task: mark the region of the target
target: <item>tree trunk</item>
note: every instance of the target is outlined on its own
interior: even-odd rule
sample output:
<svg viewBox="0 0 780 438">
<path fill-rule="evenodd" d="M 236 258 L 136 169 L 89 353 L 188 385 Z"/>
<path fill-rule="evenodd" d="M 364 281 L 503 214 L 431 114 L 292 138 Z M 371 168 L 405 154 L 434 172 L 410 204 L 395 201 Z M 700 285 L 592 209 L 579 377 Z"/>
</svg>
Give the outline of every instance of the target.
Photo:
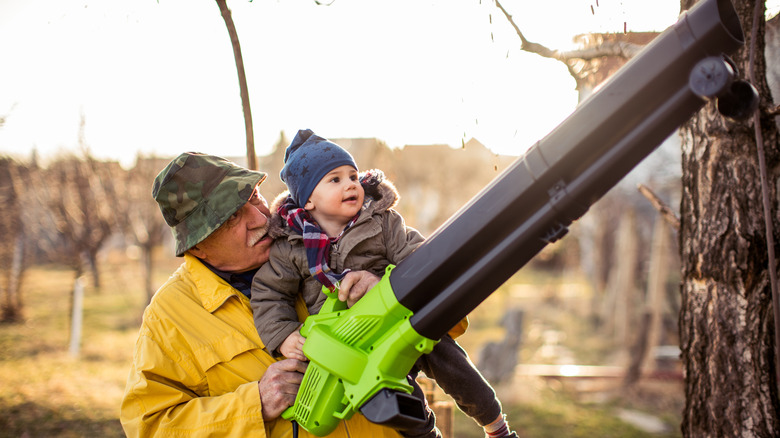
<svg viewBox="0 0 780 438">
<path fill-rule="evenodd" d="M 643 313 L 639 319 L 638 330 L 635 330 L 636 340 L 630 351 L 630 363 L 623 381 L 624 388 L 629 388 L 639 381 L 644 371 L 655 371 L 655 363 L 654 350 L 659 344 L 661 337 L 663 316 L 666 310 L 664 299 L 666 295 L 665 291 L 669 272 L 668 256 L 669 252 L 669 227 L 664 219 L 659 216 L 656 220 L 653 233 L 650 257 L 649 276 Z"/>
<path fill-rule="evenodd" d="M 664 316 L 668 314 L 670 306 L 666 302 L 668 281 L 671 268 L 670 258 L 671 252 L 671 228 L 663 217 L 659 216 L 656 220 L 653 233 L 649 267 L 646 303 L 650 318 L 647 336 L 648 336 L 647 345 L 648 351 L 643 366 L 646 371 L 654 371 L 656 367 L 656 359 L 653 353 L 655 348 L 659 346 L 663 337 L 663 324 Z"/>
<path fill-rule="evenodd" d="M 97 260 L 97 249 L 90 249 L 86 251 L 86 260 L 88 268 L 92 277 L 94 287 L 96 291 L 100 291 L 101 284 Z"/>
<path fill-rule="evenodd" d="M 633 326 L 636 319 L 637 288 L 636 286 L 639 246 L 636 213 L 632 208 L 628 208 L 622 216 L 619 223 L 613 254 L 613 262 L 610 269 L 605 300 L 605 306 L 602 311 L 603 318 L 605 322 L 605 330 L 621 351 L 621 355 L 624 360 L 631 342 L 631 337 L 634 333 L 629 328 Z"/>
<path fill-rule="evenodd" d="M 680 239 L 682 279 L 681 291 L 680 338 L 685 377 L 686 405 L 683 412 L 682 431 L 685 437 L 774 437 L 780 429 L 778 391 L 775 375 L 774 326 L 767 260 L 767 249 L 757 151 L 752 118 L 744 123 L 725 120 L 711 103 L 681 129 L 682 143 L 683 188 Z M 777 129 L 769 117 L 762 117 L 774 230 L 778 230 L 776 192 L 778 154 Z M 749 72 L 749 52 L 754 0 L 732 0 L 740 17 L 747 45 L 732 58 L 741 72 Z M 762 106 L 770 99 L 765 76 L 763 33 L 763 20 L 756 39 L 755 86 L 763 97 Z M 689 9 L 693 1 L 682 0 L 682 9 Z"/>
<path fill-rule="evenodd" d="M 144 282 L 144 286 L 146 291 L 147 297 L 147 301 L 144 305 L 144 308 L 150 302 L 155 291 L 152 286 L 153 282 L 152 280 L 153 264 L 153 247 L 148 245 L 142 247 L 142 258 Z"/>
<path fill-rule="evenodd" d="M 83 316 L 83 307 L 84 287 L 82 279 L 80 277 L 75 280 L 72 295 L 71 322 L 69 344 L 69 352 L 72 357 L 78 357 L 80 353 L 80 349 L 82 336 Z"/>
<path fill-rule="evenodd" d="M 6 321 L 18 321 L 22 320 L 22 313 L 23 301 L 21 295 L 21 290 L 22 278 L 24 271 L 24 251 L 25 239 L 23 234 L 19 234 L 14 241 L 12 257 L 7 287 L 7 304 L 2 316 L 2 319 Z"/>
<path fill-rule="evenodd" d="M 253 124 L 250 105 L 248 89 L 241 50 L 237 33 L 232 17 L 231 11 L 226 4 L 226 0 L 216 0 L 229 33 L 233 50 L 239 82 L 245 123 L 247 155 L 247 167 L 253 170 L 257 170 L 257 161 L 254 146 Z"/>
<path fill-rule="evenodd" d="M 0 243 L 0 298 L 5 294 L 4 303 L 0 304 L 0 321 L 9 322 L 22 321 L 21 283 L 26 266 L 24 262 L 24 248 L 26 239 L 24 219 L 22 215 L 23 210 L 21 202 L 24 197 L 21 191 L 26 185 L 16 183 L 21 179 L 18 175 L 26 170 L 22 166 L 7 158 L 0 158 L 0 213 L 0 235 L 2 239 Z"/>
<path fill-rule="evenodd" d="M 648 334 L 652 323 L 652 314 L 648 311 L 640 316 L 640 321 L 636 330 L 632 330 L 636 337 L 636 341 L 630 350 L 630 363 L 624 376 L 622 384 L 624 390 L 630 389 L 634 385 L 640 380 L 642 373 L 642 367 L 649 349 L 648 342 L 649 338 Z"/>
</svg>

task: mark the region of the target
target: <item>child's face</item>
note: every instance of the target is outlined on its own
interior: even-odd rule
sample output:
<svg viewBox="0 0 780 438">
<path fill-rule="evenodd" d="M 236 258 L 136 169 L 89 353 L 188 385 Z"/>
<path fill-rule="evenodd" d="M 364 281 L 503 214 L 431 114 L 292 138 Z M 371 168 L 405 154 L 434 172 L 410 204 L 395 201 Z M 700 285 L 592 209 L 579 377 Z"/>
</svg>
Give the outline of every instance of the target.
<svg viewBox="0 0 780 438">
<path fill-rule="evenodd" d="M 364 198 L 364 191 L 359 181 L 357 170 L 350 165 L 343 165 L 327 173 L 320 181 L 314 189 L 304 208 L 312 213 L 318 221 L 326 220 L 332 222 L 340 222 L 345 224 L 357 214 L 362 206 Z"/>
</svg>

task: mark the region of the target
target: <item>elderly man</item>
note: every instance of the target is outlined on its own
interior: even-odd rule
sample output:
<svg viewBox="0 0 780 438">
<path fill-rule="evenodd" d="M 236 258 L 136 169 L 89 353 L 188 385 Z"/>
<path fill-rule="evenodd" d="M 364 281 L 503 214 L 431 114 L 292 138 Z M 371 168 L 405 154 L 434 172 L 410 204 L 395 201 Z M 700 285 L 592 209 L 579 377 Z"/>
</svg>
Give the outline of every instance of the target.
<svg viewBox="0 0 780 438">
<path fill-rule="evenodd" d="M 153 195 L 174 235 L 177 255 L 185 261 L 158 291 L 145 311 L 120 412 L 121 423 L 128 436 L 187 436 L 292 437 L 292 424 L 278 416 L 293 403 L 307 364 L 291 359 L 277 361 L 266 351 L 253 324 L 249 295 L 253 273 L 268 259 L 271 240 L 266 234 L 270 210 L 257 188 L 267 175 L 243 168 L 220 157 L 186 152 L 173 160 L 154 180 Z M 331 433 L 332 437 L 399 437 L 395 431 L 369 422 L 360 415 L 356 415 Z M 366 272 L 353 272 L 341 282 L 340 298 L 352 304 L 379 280 Z M 300 316 L 305 318 L 305 305 L 298 306 Z M 303 429 L 300 436 L 310 436 Z"/>
</svg>

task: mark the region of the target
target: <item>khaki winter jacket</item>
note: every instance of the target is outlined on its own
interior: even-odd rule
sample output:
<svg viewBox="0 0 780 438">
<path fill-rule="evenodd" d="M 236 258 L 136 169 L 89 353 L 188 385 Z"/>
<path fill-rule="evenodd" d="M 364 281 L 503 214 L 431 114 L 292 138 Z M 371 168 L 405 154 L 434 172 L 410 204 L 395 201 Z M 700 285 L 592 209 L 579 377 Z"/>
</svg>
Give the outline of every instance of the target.
<svg viewBox="0 0 780 438">
<path fill-rule="evenodd" d="M 326 297 L 321 291 L 322 286 L 310 273 L 302 236 L 285 225 L 279 215 L 274 213 L 271 222 L 272 230 L 268 232 L 276 238 L 270 253 L 270 260 L 259 269 L 253 280 L 251 301 L 256 325 L 267 348 L 273 354 L 278 355 L 278 348 L 287 337 L 300 326 L 294 307 L 296 298 L 301 294 L 311 315 L 317 313 Z M 353 270 L 367 270 L 381 277 L 389 264 L 397 265 L 423 242 L 424 238 L 417 230 L 406 226 L 403 217 L 393 209 L 399 199 L 395 187 L 386 179 L 378 187 L 381 197 L 369 197 L 355 224 L 345 231 L 331 251 L 329 266 L 334 272 L 340 273 L 346 268 Z M 271 211 L 276 212 L 278 206 L 286 197 L 286 192 L 275 198 Z"/>
</svg>

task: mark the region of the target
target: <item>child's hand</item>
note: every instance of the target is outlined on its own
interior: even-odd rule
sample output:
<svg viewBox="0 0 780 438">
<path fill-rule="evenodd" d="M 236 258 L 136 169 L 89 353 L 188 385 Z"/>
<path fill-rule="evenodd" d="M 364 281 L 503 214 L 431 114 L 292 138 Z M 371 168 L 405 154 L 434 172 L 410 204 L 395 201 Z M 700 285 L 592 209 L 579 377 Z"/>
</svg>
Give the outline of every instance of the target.
<svg viewBox="0 0 780 438">
<path fill-rule="evenodd" d="M 340 282 L 338 294 L 339 300 L 347 302 L 347 306 L 350 307 L 355 304 L 358 300 L 364 296 L 366 292 L 379 283 L 381 278 L 367 271 L 350 271 Z"/>
<path fill-rule="evenodd" d="M 308 358 L 303 354 L 302 349 L 305 339 L 300 333 L 300 329 L 299 328 L 287 337 L 279 347 L 279 352 L 287 358 L 300 360 L 301 361 L 308 361 Z"/>
</svg>

